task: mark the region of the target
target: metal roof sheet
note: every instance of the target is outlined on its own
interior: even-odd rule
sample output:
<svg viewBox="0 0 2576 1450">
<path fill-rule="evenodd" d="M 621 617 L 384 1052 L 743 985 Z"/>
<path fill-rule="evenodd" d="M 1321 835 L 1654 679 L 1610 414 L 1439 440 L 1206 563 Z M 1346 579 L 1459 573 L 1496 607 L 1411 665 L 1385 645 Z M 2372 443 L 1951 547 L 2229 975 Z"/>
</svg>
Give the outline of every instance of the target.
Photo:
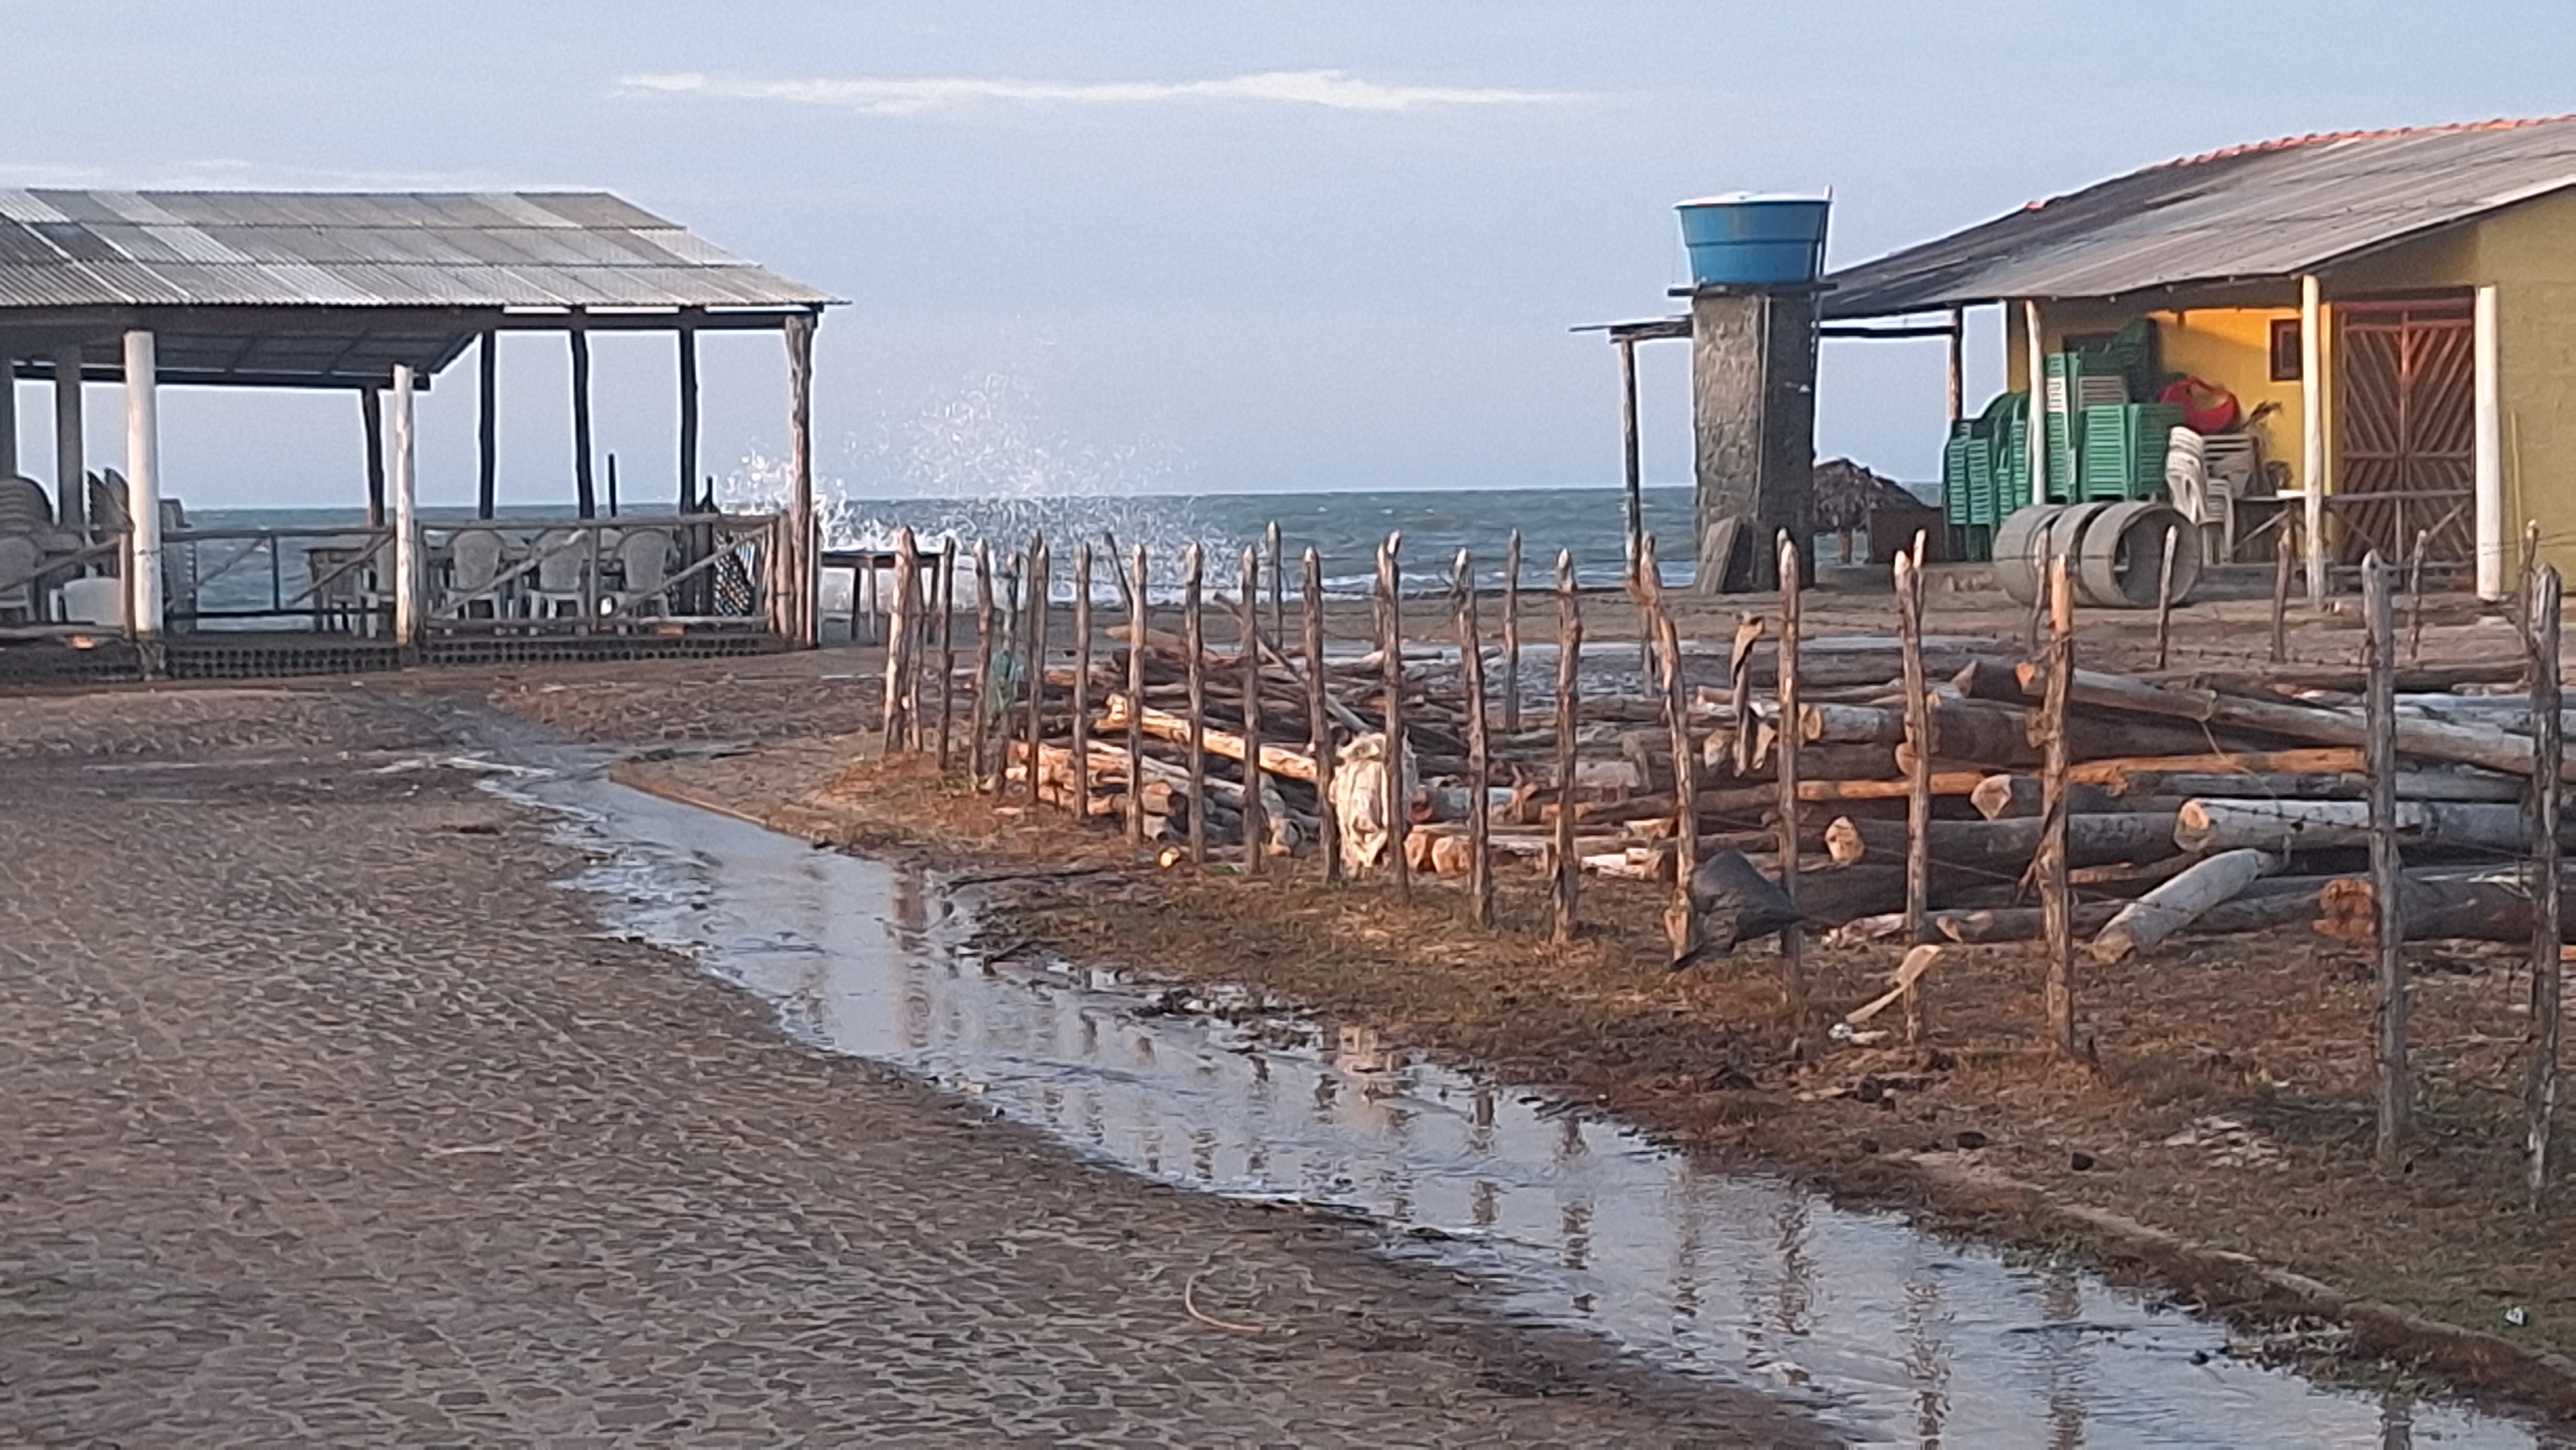
<svg viewBox="0 0 2576 1450">
<path fill-rule="evenodd" d="M 1876 317 L 2005 300 L 2113 296 L 2229 280 L 2295 277 L 2362 252 L 2466 221 L 2531 198 L 2576 186 L 2576 116 L 2283 139 L 2147 168 L 1831 274 L 1822 310 L 1830 318 Z"/>
<path fill-rule="evenodd" d="M 157 305 L 378 307 L 641 306 L 801 307 L 838 300 L 756 266 L 661 218 L 605 193 L 394 193 L 128 192 L 0 189 L 0 308 Z"/>
</svg>

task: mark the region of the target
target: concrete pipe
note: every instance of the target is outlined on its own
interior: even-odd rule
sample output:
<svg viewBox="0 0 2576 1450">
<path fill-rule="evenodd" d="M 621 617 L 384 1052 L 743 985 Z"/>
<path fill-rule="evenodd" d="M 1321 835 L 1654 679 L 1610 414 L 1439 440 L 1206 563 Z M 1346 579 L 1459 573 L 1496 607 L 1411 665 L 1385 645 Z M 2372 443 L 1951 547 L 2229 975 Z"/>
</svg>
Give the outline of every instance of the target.
<svg viewBox="0 0 2576 1450">
<path fill-rule="evenodd" d="M 2038 601 L 2052 556 L 2061 553 L 2073 554 L 2082 531 L 2096 514 L 2113 505 L 2097 502 L 2027 506 L 2006 517 L 1995 535 L 1992 566 L 1998 586 L 2015 602 L 2028 605 Z"/>
<path fill-rule="evenodd" d="M 2175 603 L 2186 600 L 2196 585 L 2201 568 L 2199 532 L 2177 511 L 2164 503 L 2142 500 L 2110 503 L 2087 517 L 2069 548 L 2079 602 L 2100 607 L 2150 609 L 2157 605 L 2167 537 L 2174 539 L 2172 590 Z"/>
</svg>

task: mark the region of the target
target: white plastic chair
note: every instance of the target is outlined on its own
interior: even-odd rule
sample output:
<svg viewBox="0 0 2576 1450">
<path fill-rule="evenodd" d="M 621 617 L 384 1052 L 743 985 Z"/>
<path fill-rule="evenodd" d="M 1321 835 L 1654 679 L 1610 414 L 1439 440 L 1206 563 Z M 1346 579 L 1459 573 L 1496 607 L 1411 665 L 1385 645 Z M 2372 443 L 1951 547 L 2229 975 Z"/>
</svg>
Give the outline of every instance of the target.
<svg viewBox="0 0 2576 1450">
<path fill-rule="evenodd" d="M 526 592 L 533 612 L 539 618 L 580 617 L 587 606 L 585 583 L 590 543 L 579 530 L 557 529 L 540 534 L 532 546 L 537 559 L 534 571 L 534 587 Z"/>
<path fill-rule="evenodd" d="M 631 616 L 643 613 L 639 606 L 650 604 L 663 595 L 667 587 L 672 540 L 668 531 L 650 528 L 629 529 L 618 542 L 616 551 L 623 570 L 624 586 L 618 593 L 617 603 L 621 611 Z"/>
<path fill-rule="evenodd" d="M 507 543 L 500 533 L 487 529 L 466 529 L 453 534 L 449 544 L 451 598 L 459 602 L 453 606 L 459 617 L 498 618 L 504 611 L 497 593 L 488 594 L 500 576 Z"/>
</svg>

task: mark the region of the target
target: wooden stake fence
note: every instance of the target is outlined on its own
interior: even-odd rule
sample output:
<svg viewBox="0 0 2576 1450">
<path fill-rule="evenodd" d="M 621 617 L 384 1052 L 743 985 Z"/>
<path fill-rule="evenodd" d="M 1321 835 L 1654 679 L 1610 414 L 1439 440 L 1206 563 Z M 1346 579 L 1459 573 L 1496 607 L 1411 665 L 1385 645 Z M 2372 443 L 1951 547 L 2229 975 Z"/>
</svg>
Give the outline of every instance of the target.
<svg viewBox="0 0 2576 1450">
<path fill-rule="evenodd" d="M 1491 856 L 1490 755 L 1485 686 L 1476 594 L 1476 578 L 1470 551 L 1461 548 L 1455 559 L 1456 612 L 1461 661 L 1461 678 L 1467 721 L 1470 918 L 1479 927 L 1490 927 L 1494 920 L 1494 887 Z"/>
<path fill-rule="evenodd" d="M 1509 533 L 1504 564 L 1501 632 L 1502 662 L 1501 725 L 1505 735 L 1517 735 L 1521 729 L 1520 630 L 1520 578 L 1523 561 L 1523 544 L 1521 532 L 1515 528 Z"/>
<path fill-rule="evenodd" d="M 1258 615 L 1259 559 L 1254 549 L 1247 547 L 1241 553 L 1238 604 L 1238 627 L 1243 707 L 1243 749 L 1244 797 L 1242 813 L 1243 871 L 1248 875 L 1260 875 L 1269 839 L 1263 797 L 1260 633 Z"/>
<path fill-rule="evenodd" d="M 910 653 L 914 582 L 912 535 L 908 528 L 899 532 L 896 543 L 893 608 L 888 617 L 884 674 L 881 753 L 891 756 L 907 746 L 913 714 L 908 698 L 913 689 Z"/>
<path fill-rule="evenodd" d="M 989 766 L 991 726 L 1000 712 L 992 693 L 995 646 L 995 577 L 988 545 L 980 540 L 974 545 L 973 558 L 977 587 L 975 676 L 972 690 L 973 716 L 971 723 L 971 772 L 975 789 L 980 792 L 996 788 Z"/>
<path fill-rule="evenodd" d="M 1194 866 L 1203 866 L 1207 859 L 1206 824 L 1206 774 L 1203 584 L 1203 550 L 1195 541 L 1185 549 L 1183 589 L 1183 645 L 1188 706 L 1187 773 L 1189 790 L 1187 832 L 1188 858 Z M 1141 700 L 1131 702 L 1131 712 L 1140 713 Z"/>
<path fill-rule="evenodd" d="M 1552 939 L 1559 944 L 1572 944 L 1578 933 L 1578 904 L 1581 864 L 1575 848 L 1575 779 L 1577 768 L 1579 665 L 1583 633 L 1578 592 L 1571 551 L 1560 551 L 1556 573 L 1558 604 L 1558 663 L 1555 706 L 1556 730 L 1555 776 L 1558 804 L 1552 848 L 1555 871 Z"/>
<path fill-rule="evenodd" d="M 1780 885 L 1793 906 L 1798 902 L 1802 803 L 1799 793 L 1801 718 L 1800 685 L 1802 549 L 1784 530 L 1778 541 L 1781 632 L 1778 647 L 1776 699 L 1782 724 L 1776 758 L 1780 869 Z M 1792 1015 L 1803 1021 L 1807 1011 L 1803 930 L 1793 923 L 1780 936 L 1784 990 Z"/>
<path fill-rule="evenodd" d="M 2399 1172 L 2412 1119 L 2402 866 L 2397 830 L 2395 680 L 2397 665 L 2389 567 L 2375 549 L 2363 563 L 2363 599 L 2366 651 L 2364 772 L 2367 782 L 2370 877 L 2377 908 L 2376 948 L 2378 1007 L 2376 1155 L 2384 1171 Z"/>
<path fill-rule="evenodd" d="M 1127 670 L 1126 682 L 1127 828 L 1131 847 L 1141 848 L 1144 838 L 1145 805 L 1143 788 L 1144 754 L 1141 709 L 1137 708 L 1144 698 L 1146 643 L 1150 629 L 1149 562 L 1146 547 L 1140 544 L 1133 547 L 1130 570 Z"/>
<path fill-rule="evenodd" d="M 1092 600 L 1093 555 L 1089 541 L 1081 541 L 1075 551 L 1072 582 L 1073 674 L 1071 685 L 1071 768 L 1073 785 L 1068 809 L 1079 818 L 1087 818 L 1090 800 L 1090 736 L 1089 725 L 1092 652 Z"/>
<path fill-rule="evenodd" d="M 2072 587 L 2067 556 L 2061 552 L 2049 560 L 2046 592 L 2051 623 L 2047 681 L 2039 723 L 2044 831 L 2033 869 L 2038 880 L 2048 961 L 2044 995 L 2045 1014 L 2055 1051 L 2071 1061 L 2078 1053 L 2075 1022 L 2073 909 L 2067 848 L 2068 836 L 2070 759 L 2066 723 L 2076 658 Z"/>
<path fill-rule="evenodd" d="M 937 752 L 940 771 L 943 776 L 953 770 L 952 731 L 955 661 L 954 619 L 957 551 L 954 536 L 943 540 L 939 568 L 939 591 L 936 626 L 940 663 L 937 729 Z"/>
<path fill-rule="evenodd" d="M 2564 752 L 2560 661 L 2562 582 L 2554 565 L 2535 570 L 2526 595 L 2531 667 L 2530 713 L 2535 733 L 2535 768 L 2528 786 L 2533 853 L 2526 863 L 2526 889 L 2533 911 L 2530 1001 L 2533 1043 L 2525 1081 L 2525 1164 L 2528 1204 L 2535 1213 L 2547 1207 L 2552 1158 L 2552 1127 L 2560 1083 L 2562 928 L 2560 908 L 2560 783 Z"/>
<path fill-rule="evenodd" d="M 1408 847 L 1410 804 L 1404 765 L 1407 755 L 1403 722 L 1402 624 L 1399 555 L 1402 534 L 1391 532 L 1376 557 L 1381 627 L 1380 645 L 1384 686 L 1383 727 L 1386 746 L 1384 808 L 1386 818 L 1388 867 L 1400 902 L 1411 905 L 1412 887 Z"/>
<path fill-rule="evenodd" d="M 1044 737 L 1043 712 L 1051 616 L 1049 548 L 1043 533 L 1034 536 L 1029 550 L 1026 587 L 1028 591 L 1026 644 L 1024 658 L 1027 678 L 1025 715 L 1027 784 L 1026 801 L 1032 809 L 1040 803 L 1042 774 L 1039 765 Z"/>
<path fill-rule="evenodd" d="M 1338 883 L 1344 878 L 1340 824 L 1334 793 L 1336 762 L 1326 674 L 1322 569 L 1318 551 L 1310 545 L 1302 558 L 1303 636 L 1310 746 L 1315 762 L 1321 856 L 1326 882 Z"/>
</svg>

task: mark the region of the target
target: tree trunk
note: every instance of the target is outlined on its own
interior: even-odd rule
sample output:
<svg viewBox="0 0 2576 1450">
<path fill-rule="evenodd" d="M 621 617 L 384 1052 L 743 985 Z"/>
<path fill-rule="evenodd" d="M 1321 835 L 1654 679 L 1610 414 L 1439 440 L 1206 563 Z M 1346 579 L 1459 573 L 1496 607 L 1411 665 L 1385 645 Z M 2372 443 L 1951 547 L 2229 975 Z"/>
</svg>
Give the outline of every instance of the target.
<svg viewBox="0 0 2576 1450">
<path fill-rule="evenodd" d="M 2096 937 L 2090 949 L 2095 960 L 2109 964 L 2156 945 L 2217 906 L 2240 895 L 2248 884 L 2272 869 L 2273 859 L 2255 850 L 2235 850 L 2209 857 L 2124 908 Z"/>
<path fill-rule="evenodd" d="M 2367 845 L 2371 809 L 2366 801 L 2236 800 L 2205 798 L 2188 802 L 2179 813 L 2175 839 L 2186 850 L 2202 854 L 2249 848 L 2279 853 Z M 2394 823 L 2401 838 L 2410 843 L 2519 852 L 2526 841 L 2525 814 L 2516 806 L 2482 803 L 2398 801 Z"/>
<path fill-rule="evenodd" d="M 2044 821 L 2036 816 L 2003 820 L 1930 822 L 1928 840 L 1935 860 L 1954 869 L 2018 874 L 2031 860 L 2043 833 Z M 2089 866 L 2158 860 L 2176 854 L 2174 816 L 2138 813 L 2070 815 L 2067 822 L 2069 866 Z M 1827 828 L 1827 853 L 1841 863 L 1903 859 L 1909 831 L 1904 823 L 1843 816 Z"/>
<path fill-rule="evenodd" d="M 2534 929 L 2533 901 L 2520 870 L 2507 867 L 2473 874 L 2406 873 L 2401 882 L 2401 900 L 2407 940 L 2529 941 Z M 2377 897 L 2368 878 L 2331 880 L 2320 892 L 2321 921 L 2318 929 L 2326 935 L 2363 944 L 2376 941 Z M 2576 875 L 2562 874 L 2559 879 L 2561 941 L 2576 940 Z"/>
</svg>

